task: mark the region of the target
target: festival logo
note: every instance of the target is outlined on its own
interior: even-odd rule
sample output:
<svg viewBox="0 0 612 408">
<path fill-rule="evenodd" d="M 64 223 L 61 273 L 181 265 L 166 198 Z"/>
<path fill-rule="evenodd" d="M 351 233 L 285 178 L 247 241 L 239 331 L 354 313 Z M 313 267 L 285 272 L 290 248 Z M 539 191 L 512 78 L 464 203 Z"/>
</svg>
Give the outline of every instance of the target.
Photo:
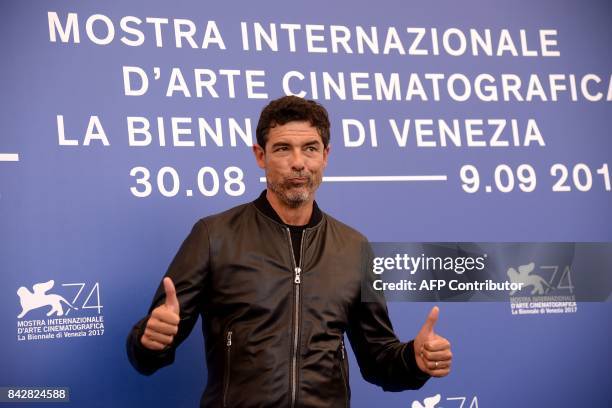
<svg viewBox="0 0 612 408">
<path fill-rule="evenodd" d="M 523 288 L 532 287 L 531 295 L 543 295 L 550 291 L 551 287 L 545 279 L 538 275 L 532 273 L 535 267 L 535 263 L 532 262 L 526 265 L 522 265 L 518 267 L 518 271 L 511 267 L 507 270 L 507 275 L 512 283 L 523 283 Z M 512 296 L 518 291 L 514 290 L 509 295 Z"/>
<path fill-rule="evenodd" d="M 440 402 L 441 398 L 441 394 L 436 394 L 435 396 L 429 397 L 424 399 L 423 403 L 422 405 L 420 401 L 413 401 L 411 407 L 412 408 L 436 408 L 437 404 Z"/>
<path fill-rule="evenodd" d="M 103 306 L 101 302 L 99 282 L 87 283 L 89 282 L 63 283 L 57 286 L 54 279 L 33 284 L 30 289 L 26 286 L 22 286 L 16 291 L 21 309 L 17 316 L 17 341 L 31 341 L 61 339 L 72 337 L 81 337 L 102 336 L 104 332 L 104 317 L 102 313 Z"/>
<path fill-rule="evenodd" d="M 62 304 L 72 309 L 78 310 L 72 305 L 62 296 L 55 294 L 47 294 L 46 292 L 53 288 L 54 284 L 54 280 L 50 280 L 46 282 L 33 285 L 33 293 L 28 290 L 28 288 L 22 286 L 17 291 L 18 296 L 19 296 L 22 309 L 21 313 L 17 317 L 22 318 L 29 312 L 36 309 L 47 306 L 51 307 L 47 314 L 48 317 L 55 313 L 58 316 L 64 316 L 64 311 Z"/>
<path fill-rule="evenodd" d="M 572 270 L 570 265 L 563 266 L 555 265 L 541 265 L 537 267 L 534 261 L 525 264 L 508 268 L 507 275 L 512 283 L 521 283 L 523 288 L 519 291 L 513 290 L 510 295 L 511 314 L 516 315 L 531 315 L 576 313 L 577 307 L 572 280 Z"/>
<path fill-rule="evenodd" d="M 441 394 L 437 394 L 430 397 L 425 398 L 422 403 L 418 400 L 413 401 L 410 408 L 478 408 L 479 406 L 478 397 L 476 396 L 466 397 L 468 396 L 460 396 L 444 397 L 444 406 L 437 404 L 440 404 L 443 398 Z"/>
</svg>

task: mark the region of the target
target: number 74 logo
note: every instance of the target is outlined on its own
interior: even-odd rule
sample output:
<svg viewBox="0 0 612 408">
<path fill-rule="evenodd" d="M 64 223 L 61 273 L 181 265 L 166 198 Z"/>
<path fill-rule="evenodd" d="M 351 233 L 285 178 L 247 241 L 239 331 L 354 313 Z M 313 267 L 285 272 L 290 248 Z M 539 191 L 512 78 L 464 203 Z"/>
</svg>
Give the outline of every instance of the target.
<svg viewBox="0 0 612 408">
<path fill-rule="evenodd" d="M 100 295 L 99 282 L 96 282 L 88 293 L 83 302 L 80 309 L 96 309 L 99 315 L 103 306 L 102 307 L 100 300 Z M 76 302 L 80 299 L 83 292 L 86 286 L 86 283 L 69 283 L 61 285 L 64 287 L 77 287 L 78 289 L 75 296 L 71 301 L 72 304 L 77 304 Z M 68 315 L 71 309 L 66 312 L 66 315 Z"/>
<path fill-rule="evenodd" d="M 424 398 L 423 404 L 419 401 L 413 401 L 411 407 L 412 408 L 443 408 L 442 406 L 436 405 L 441 401 L 442 397 L 441 394 L 436 394 L 435 396 Z M 445 401 L 458 401 L 458 405 L 451 405 L 454 407 L 461 408 L 465 408 L 468 401 L 468 397 L 447 397 Z M 469 406 L 466 408 L 478 408 L 478 400 L 477 396 L 474 396 L 469 403 Z"/>
</svg>

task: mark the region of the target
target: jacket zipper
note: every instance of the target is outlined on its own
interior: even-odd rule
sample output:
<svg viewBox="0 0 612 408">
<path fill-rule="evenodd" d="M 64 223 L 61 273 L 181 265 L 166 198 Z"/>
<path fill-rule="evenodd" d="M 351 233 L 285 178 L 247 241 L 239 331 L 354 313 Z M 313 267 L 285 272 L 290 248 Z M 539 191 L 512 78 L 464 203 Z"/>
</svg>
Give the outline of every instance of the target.
<svg viewBox="0 0 612 408">
<path fill-rule="evenodd" d="M 340 344 L 341 354 L 341 359 L 340 366 L 341 374 L 345 392 L 345 406 L 348 407 L 349 405 L 349 397 L 347 379 L 345 369 L 345 359 L 346 359 L 344 343 L 342 339 L 341 341 L 341 346 Z"/>
<path fill-rule="evenodd" d="M 303 259 L 303 251 L 305 230 L 303 230 L 300 245 L 300 258 L 299 265 L 296 265 L 295 255 L 294 255 L 290 229 L 286 228 L 290 246 L 291 257 L 293 261 L 294 271 L 294 287 L 295 285 L 294 312 L 293 339 L 293 350 L 291 358 L 291 407 L 295 406 L 297 395 L 297 360 L 299 337 L 300 295 L 301 271 L 301 267 Z"/>
<path fill-rule="evenodd" d="M 227 400 L 229 388 L 230 376 L 230 372 L 231 366 L 230 368 L 231 355 L 232 335 L 232 331 L 228 329 L 226 336 L 226 360 L 224 378 L 223 406 L 223 407 L 227 407 Z"/>
</svg>

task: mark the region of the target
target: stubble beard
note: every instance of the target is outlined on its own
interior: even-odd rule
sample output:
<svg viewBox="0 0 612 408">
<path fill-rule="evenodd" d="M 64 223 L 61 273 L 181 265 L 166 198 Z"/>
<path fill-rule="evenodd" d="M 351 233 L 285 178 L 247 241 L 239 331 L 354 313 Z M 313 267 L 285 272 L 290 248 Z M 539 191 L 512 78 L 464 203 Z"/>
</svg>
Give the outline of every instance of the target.
<svg viewBox="0 0 612 408">
<path fill-rule="evenodd" d="M 308 181 L 304 184 L 297 187 L 285 177 L 281 182 L 276 182 L 267 177 L 267 187 L 276 194 L 279 199 L 286 205 L 291 208 L 297 208 L 309 202 L 314 193 L 322 181 L 322 175 L 317 175 L 295 174 L 290 177 L 307 177 Z"/>
</svg>

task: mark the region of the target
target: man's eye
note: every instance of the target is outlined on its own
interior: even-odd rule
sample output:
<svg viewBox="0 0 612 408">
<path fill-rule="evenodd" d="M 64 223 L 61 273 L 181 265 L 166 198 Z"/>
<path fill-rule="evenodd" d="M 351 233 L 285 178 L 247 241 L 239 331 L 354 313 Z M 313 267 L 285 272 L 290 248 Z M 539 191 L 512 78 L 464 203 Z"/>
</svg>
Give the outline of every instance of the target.
<svg viewBox="0 0 612 408">
<path fill-rule="evenodd" d="M 307 149 L 308 151 L 313 152 L 318 151 L 318 148 L 314 146 L 308 146 Z"/>
<path fill-rule="evenodd" d="M 289 149 L 285 146 L 280 146 L 282 147 L 278 147 L 274 150 L 277 151 L 286 151 Z"/>
</svg>

